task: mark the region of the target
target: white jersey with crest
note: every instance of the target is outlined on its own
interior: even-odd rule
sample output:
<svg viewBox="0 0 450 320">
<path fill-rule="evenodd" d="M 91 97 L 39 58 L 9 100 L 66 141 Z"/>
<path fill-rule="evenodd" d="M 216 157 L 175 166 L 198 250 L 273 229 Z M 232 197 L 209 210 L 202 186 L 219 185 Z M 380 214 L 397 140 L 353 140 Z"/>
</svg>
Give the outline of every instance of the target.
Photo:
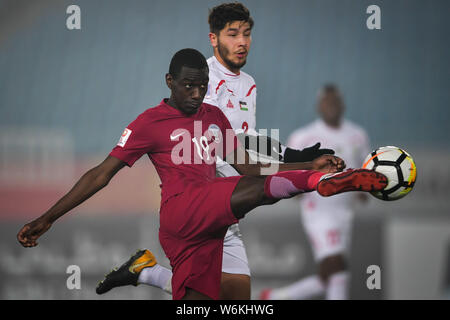
<svg viewBox="0 0 450 320">
<path fill-rule="evenodd" d="M 242 71 L 238 74 L 232 73 L 219 62 L 214 55 L 207 60 L 209 68 L 209 78 L 208 91 L 203 102 L 219 107 L 227 117 L 234 130 L 238 132 L 244 132 L 255 130 L 256 124 L 256 85 L 253 77 Z"/>
<path fill-rule="evenodd" d="M 203 102 L 219 107 L 227 117 L 231 125 L 236 132 L 243 132 L 254 131 L 256 126 L 256 85 L 253 77 L 242 71 L 238 74 L 234 74 L 226 68 L 213 56 L 207 60 L 209 68 L 209 78 L 208 91 Z"/>
<path fill-rule="evenodd" d="M 253 77 L 242 71 L 238 74 L 234 74 L 222 65 L 214 55 L 207 60 L 209 71 L 209 77 L 208 90 L 203 102 L 219 107 L 226 116 L 236 133 L 247 133 L 257 135 L 255 128 L 256 126 L 256 97 L 257 91 L 255 82 Z M 239 174 L 229 165 L 219 159 L 216 164 L 218 173 L 222 176 L 233 176 Z"/>
</svg>

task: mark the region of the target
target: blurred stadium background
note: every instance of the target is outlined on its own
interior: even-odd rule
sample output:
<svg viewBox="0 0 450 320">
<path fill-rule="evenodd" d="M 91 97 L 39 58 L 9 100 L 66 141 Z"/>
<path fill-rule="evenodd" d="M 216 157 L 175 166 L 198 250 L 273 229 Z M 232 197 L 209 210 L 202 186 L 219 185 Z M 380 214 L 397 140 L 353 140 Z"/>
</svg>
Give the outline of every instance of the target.
<svg viewBox="0 0 450 320">
<path fill-rule="evenodd" d="M 131 169 L 123 169 L 107 188 L 59 221 L 34 249 L 23 249 L 14 238 L 21 226 L 46 210 L 86 171 L 103 160 L 117 141 L 125 126 L 144 110 L 158 103 L 169 94 L 164 81 L 171 55 L 183 47 L 195 47 L 209 57 L 212 53 L 208 39 L 207 11 L 221 1 L 129 0 L 66 1 L 62 0 L 0 0 L 0 280 L 0 299 L 170 299 L 168 295 L 150 287 L 124 288 L 100 298 L 94 293 L 95 285 L 112 267 L 122 262 L 139 247 L 151 248 L 163 265 L 169 266 L 158 243 L 159 181 L 149 161 L 144 157 Z M 405 148 L 413 155 L 418 167 L 418 178 L 415 190 L 405 199 L 390 204 L 373 199 L 369 206 L 359 209 L 354 225 L 351 264 L 351 299 L 450 299 L 450 136 L 448 126 L 450 119 L 450 55 L 448 15 L 449 1 L 418 1 L 342 0 L 288 1 L 244 0 L 255 20 L 252 48 L 244 70 L 254 76 L 258 87 L 258 128 L 279 128 L 281 140 L 285 140 L 293 130 L 315 119 L 315 99 L 318 88 L 325 83 L 334 82 L 341 88 L 347 107 L 347 117 L 365 127 L 371 138 L 372 146 L 395 145 Z M 300 220 L 296 198 L 257 210 L 242 221 L 241 227 L 253 274 L 253 298 L 263 287 L 284 285 L 313 272 L 315 268 Z M 366 287 L 367 267 L 374 264 L 381 266 L 382 290 L 370 290 Z M 368 30 L 366 7 L 375 3 L 381 7 L 381 30 Z M 66 9 L 71 3 L 81 7 L 81 30 L 68 30 Z M 70 264 L 81 267 L 81 290 L 68 290 L 66 269 Z"/>
</svg>

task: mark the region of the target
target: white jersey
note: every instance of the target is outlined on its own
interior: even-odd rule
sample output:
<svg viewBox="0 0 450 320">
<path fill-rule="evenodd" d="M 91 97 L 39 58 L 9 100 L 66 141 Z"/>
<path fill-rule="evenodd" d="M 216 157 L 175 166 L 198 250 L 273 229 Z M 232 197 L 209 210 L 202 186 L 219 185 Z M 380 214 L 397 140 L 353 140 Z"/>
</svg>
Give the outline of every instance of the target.
<svg viewBox="0 0 450 320">
<path fill-rule="evenodd" d="M 209 68 L 209 76 L 208 91 L 203 102 L 216 106 L 220 108 L 227 117 L 233 129 L 237 132 L 246 132 L 255 130 L 256 124 L 256 85 L 254 79 L 249 75 L 241 70 L 239 74 L 234 74 L 227 69 L 219 62 L 214 55 L 207 60 Z"/>
<path fill-rule="evenodd" d="M 208 90 L 203 102 L 219 107 L 226 116 L 236 133 L 247 133 L 257 135 L 255 128 L 256 126 L 256 85 L 253 77 L 242 71 L 238 74 L 234 74 L 222 65 L 214 55 L 207 60 L 209 71 L 209 77 Z M 239 174 L 230 165 L 218 158 L 216 165 L 219 176 L 233 176 Z"/>
<path fill-rule="evenodd" d="M 319 141 L 321 144 L 321 148 L 327 148 L 335 150 L 335 155 L 341 158 L 345 161 L 347 168 L 360 168 L 365 158 L 370 152 L 369 140 L 365 130 L 350 121 L 346 120 L 342 121 L 340 128 L 336 129 L 328 126 L 321 120 L 317 120 L 312 123 L 304 127 L 293 132 L 288 139 L 288 146 L 294 149 L 302 149 L 313 145 Z M 301 207 L 302 211 L 329 211 L 330 209 L 337 210 L 348 210 L 352 208 L 354 197 L 352 193 L 346 193 L 326 198 L 322 197 L 315 192 L 302 194 L 301 203 Z"/>
</svg>

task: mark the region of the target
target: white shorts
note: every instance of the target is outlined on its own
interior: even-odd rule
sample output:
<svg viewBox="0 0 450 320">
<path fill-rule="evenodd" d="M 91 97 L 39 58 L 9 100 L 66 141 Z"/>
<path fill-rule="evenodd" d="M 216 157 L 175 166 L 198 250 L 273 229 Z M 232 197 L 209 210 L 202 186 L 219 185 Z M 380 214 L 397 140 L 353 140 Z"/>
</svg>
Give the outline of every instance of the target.
<svg viewBox="0 0 450 320">
<path fill-rule="evenodd" d="M 247 257 L 245 248 L 242 239 L 238 224 L 234 224 L 228 228 L 224 241 L 223 253 L 222 272 L 234 274 L 244 274 L 250 276 L 250 271 Z"/>
<path fill-rule="evenodd" d="M 350 209 L 335 208 L 326 210 L 302 210 L 302 221 L 307 235 L 311 244 L 313 254 L 316 262 L 318 262 L 329 256 L 340 254 L 348 255 L 350 246 L 352 222 L 353 222 L 353 211 Z"/>
<path fill-rule="evenodd" d="M 250 270 L 245 248 L 239 228 L 239 224 L 234 224 L 228 228 L 227 232 L 224 239 L 223 256 L 222 268 L 222 272 L 226 273 L 237 274 L 244 274 L 250 276 Z M 228 164 L 226 164 L 217 168 L 217 176 L 222 177 L 236 176 L 240 174 L 232 167 Z"/>
</svg>

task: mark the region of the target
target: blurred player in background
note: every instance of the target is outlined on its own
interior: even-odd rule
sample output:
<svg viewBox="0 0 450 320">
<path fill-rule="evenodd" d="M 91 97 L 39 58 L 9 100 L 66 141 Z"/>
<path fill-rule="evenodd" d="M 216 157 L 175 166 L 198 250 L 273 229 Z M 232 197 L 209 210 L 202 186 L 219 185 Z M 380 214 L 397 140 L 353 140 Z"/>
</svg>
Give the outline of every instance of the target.
<svg viewBox="0 0 450 320">
<path fill-rule="evenodd" d="M 276 156 L 274 160 L 285 162 L 303 162 L 310 161 L 324 154 L 334 154 L 333 150 L 325 149 L 319 149 L 320 143 L 309 148 L 303 147 L 301 151 L 282 146 L 278 141 L 259 136 L 256 130 L 256 98 L 257 90 L 254 78 L 241 70 L 246 63 L 251 44 L 251 34 L 254 22 L 249 11 L 243 4 L 235 2 L 221 4 L 211 10 L 208 19 L 210 29 L 209 38 L 215 54 L 207 60 L 209 69 L 209 77 L 208 90 L 203 102 L 219 107 L 227 117 L 232 127 L 241 139 L 247 149 L 264 144 L 266 153 L 271 157 Z M 222 272 L 222 299 L 250 299 L 250 272 L 246 252 L 238 224 L 234 224 L 228 230 L 225 237 L 224 246 Z M 172 272 L 167 268 L 157 264 L 152 267 L 147 267 L 140 272 L 138 283 L 159 287 L 171 294 L 171 280 Z M 97 287 L 97 293 L 102 294 L 117 286 L 128 282 L 122 280 L 127 275 L 121 275 L 114 271 Z M 235 169 L 224 161 L 218 161 L 217 166 L 217 177 L 227 177 L 240 175 Z M 142 255 L 153 256 L 150 251 L 142 251 Z M 252 155 L 263 150 L 255 149 Z M 258 139 L 253 144 L 251 139 Z"/>
<path fill-rule="evenodd" d="M 368 202 L 367 194 L 363 193 L 344 194 L 331 198 L 318 197 L 315 193 L 308 193 L 301 196 L 300 202 L 302 221 L 311 244 L 314 257 L 318 265 L 318 274 L 310 276 L 283 288 L 262 290 L 261 299 L 307 299 L 324 294 L 327 299 L 348 299 L 349 277 L 347 263 L 355 201 Z M 330 84 L 325 86 L 319 91 L 317 108 L 320 118 L 312 123 L 293 132 L 288 140 L 288 145 L 293 148 L 301 148 L 313 142 L 320 141 L 323 146 L 335 150 L 337 155 L 345 159 L 348 167 L 361 167 L 364 159 L 370 151 L 368 136 L 361 127 L 343 118 L 345 109 L 340 92 L 335 85 Z"/>
</svg>

